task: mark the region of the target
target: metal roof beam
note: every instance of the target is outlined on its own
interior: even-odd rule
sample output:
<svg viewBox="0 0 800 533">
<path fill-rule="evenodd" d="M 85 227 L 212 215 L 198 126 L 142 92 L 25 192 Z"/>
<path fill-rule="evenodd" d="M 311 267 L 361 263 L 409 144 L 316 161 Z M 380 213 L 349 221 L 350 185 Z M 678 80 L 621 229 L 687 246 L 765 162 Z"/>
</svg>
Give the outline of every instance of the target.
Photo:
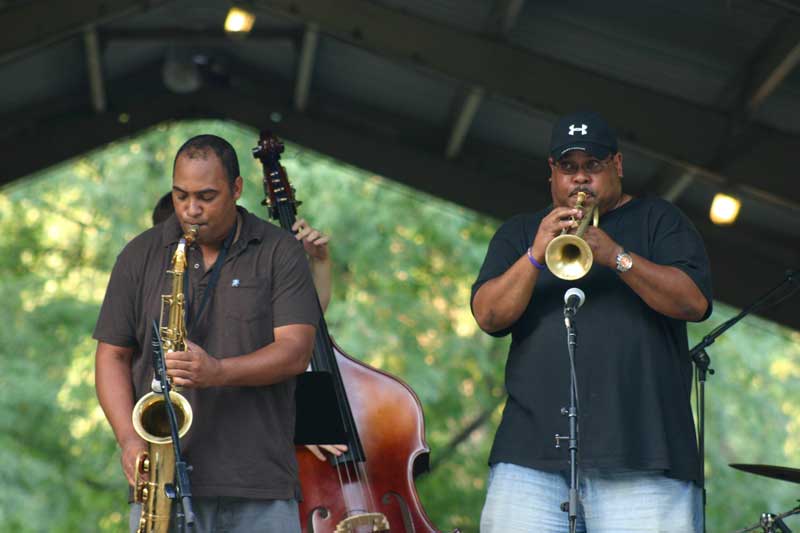
<svg viewBox="0 0 800 533">
<path fill-rule="evenodd" d="M 452 126 L 450 135 L 444 155 L 449 159 L 455 158 L 459 154 L 482 101 L 485 93 L 482 87 L 478 85 L 473 85 L 459 103 L 459 108 Z M 494 0 L 486 25 L 486 35 L 503 38 L 513 26 L 524 4 L 524 0 Z"/>
<path fill-rule="evenodd" d="M 461 30 L 436 21 L 425 19 L 366 0 L 339 0 L 334 3 L 324 0 L 255 0 L 256 7 L 299 20 L 317 22 L 322 32 L 380 55 L 435 71 L 448 78 L 483 87 L 488 94 L 494 93 L 521 103 L 534 110 L 560 115 L 582 108 L 592 108 L 605 115 L 618 132 L 622 140 L 688 165 L 704 166 L 712 159 L 719 144 L 728 134 L 729 116 L 722 111 L 606 77 L 490 38 Z M 755 124 L 752 128 L 756 137 L 770 141 L 756 147 L 761 161 L 769 160 L 776 175 L 794 170 L 794 162 L 789 160 L 780 145 L 800 145 L 800 137 Z M 758 186 L 762 172 L 756 174 L 739 172 L 751 165 L 756 155 L 741 152 L 724 168 L 726 176 L 738 182 Z M 783 185 L 776 189 L 791 198 L 800 199 L 800 190 Z"/>
<path fill-rule="evenodd" d="M 231 44 L 234 40 L 247 43 L 277 40 L 287 40 L 299 43 L 303 32 L 289 28 L 255 29 L 245 36 L 232 37 L 220 27 L 197 29 L 191 29 L 175 27 L 163 27 L 161 28 L 122 28 L 100 29 L 98 31 L 101 41 L 118 43 L 122 42 L 145 43 L 153 43 L 160 44 L 166 41 L 172 44 L 210 44 L 214 45 Z"/>
<path fill-rule="evenodd" d="M 470 127 L 483 99 L 484 93 L 483 89 L 477 86 L 473 86 L 468 92 L 462 101 L 456 116 L 445 152 L 445 156 L 449 159 L 455 158 L 460 153 Z"/>
<path fill-rule="evenodd" d="M 306 109 L 313 73 L 319 35 L 319 29 L 317 24 L 313 23 L 309 23 L 306 27 L 304 34 L 299 58 L 297 75 L 295 86 L 294 101 L 295 109 L 302 112 Z"/>
<path fill-rule="evenodd" d="M 98 36 L 94 26 L 89 26 L 84 31 L 84 41 L 86 54 L 88 74 L 92 107 L 96 113 L 100 113 L 106 110 L 106 100 L 105 87 L 102 69 L 102 61 Z"/>
<path fill-rule="evenodd" d="M 525 3 L 525 0 L 493 0 L 491 9 L 486 26 L 486 34 L 498 37 L 503 37 L 508 34 L 513 27 Z"/>
<path fill-rule="evenodd" d="M 763 103 L 768 96 L 772 94 L 797 65 L 800 60 L 800 16 L 793 16 L 780 23 L 770 39 L 770 43 L 766 50 L 754 62 L 750 69 L 751 75 L 747 83 L 749 88 L 746 92 L 744 98 L 745 111 L 748 116 L 752 116 Z"/>
<path fill-rule="evenodd" d="M 235 97 L 226 87 L 204 87 L 193 93 L 179 95 L 169 92 L 161 82 L 161 66 L 159 62 L 108 84 L 108 90 L 114 97 L 114 111 L 97 114 L 90 113 L 71 93 L 43 106 L 63 110 L 57 115 L 44 116 L 0 138 L 0 150 L 15 154 L 14 159 L 6 159 L 0 169 L 0 185 L 87 152 L 109 142 L 135 134 L 162 121 L 193 118 L 224 118 L 261 128 L 268 126 L 282 137 L 385 176 L 394 178 L 410 186 L 476 210 L 500 216 L 527 209 L 531 203 L 543 205 L 549 201 L 546 195 L 546 181 L 536 185 L 524 176 L 535 161 L 532 157 L 483 145 L 479 155 L 468 154 L 456 161 L 447 161 L 435 147 L 437 133 L 422 125 L 406 122 L 402 118 L 371 110 L 360 104 L 324 95 L 327 106 L 311 107 L 301 113 L 293 108 L 292 87 L 287 83 L 278 83 L 274 77 L 258 76 L 252 67 L 231 64 L 231 83 L 238 88 Z M 492 186 L 486 190 L 476 185 L 486 179 L 489 167 L 492 171 Z M 270 116 L 281 116 L 280 122 L 274 123 Z M 506 194 L 524 189 L 526 194 Z M 65 110 L 65 102 L 72 104 L 72 110 Z"/>
<path fill-rule="evenodd" d="M 691 161 L 701 160 L 708 153 L 709 139 L 719 139 L 727 123 L 727 117 L 720 112 L 606 77 L 479 35 L 383 6 L 367 0 L 342 0 L 332 3 L 327 0 L 260 0 L 255 5 L 292 18 L 320 23 L 320 30 L 342 40 L 384 56 L 434 70 L 448 77 L 486 88 L 487 92 L 503 95 L 537 110 L 559 114 L 571 112 L 578 106 L 589 106 L 606 115 L 620 133 L 652 149 L 658 149 Z M 703 124 L 702 128 L 686 127 L 692 124 Z"/>
<path fill-rule="evenodd" d="M 692 183 L 695 177 L 694 173 L 690 171 L 686 171 L 681 174 L 679 178 L 671 182 L 665 192 L 660 196 L 669 202 L 676 203 L 679 198 Z"/>
<path fill-rule="evenodd" d="M 101 24 L 131 13 L 148 9 L 167 3 L 169 0 L 39 0 L 21 3 L 17 6 L 13 6 L 0 12 L 0 27 L 4 28 L 0 35 L 0 63 L 10 61 L 24 54 L 46 46 L 81 33 L 87 26 Z"/>
<path fill-rule="evenodd" d="M 731 84 L 734 90 L 725 90 L 720 97 L 723 102 L 733 94 L 733 101 L 725 134 L 719 141 L 712 157 L 707 161 L 706 166 L 713 171 L 728 170 L 730 162 L 740 159 L 764 140 L 766 132 L 753 124 L 752 118 L 770 94 L 772 94 L 800 60 L 800 17 L 792 16 L 778 24 L 770 36 L 767 43 L 761 46 L 761 50 L 742 73 Z M 672 201 L 675 202 L 692 181 L 693 173 L 689 172 L 681 177 L 674 188 L 669 191 Z"/>
</svg>

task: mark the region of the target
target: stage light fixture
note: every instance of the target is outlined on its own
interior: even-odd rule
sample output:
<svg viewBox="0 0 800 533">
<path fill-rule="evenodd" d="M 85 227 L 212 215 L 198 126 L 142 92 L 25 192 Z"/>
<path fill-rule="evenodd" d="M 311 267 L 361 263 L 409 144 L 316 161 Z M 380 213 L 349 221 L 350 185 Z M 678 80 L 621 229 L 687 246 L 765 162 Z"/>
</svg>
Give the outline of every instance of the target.
<svg viewBox="0 0 800 533">
<path fill-rule="evenodd" d="M 741 203 L 739 199 L 729 195 L 721 193 L 717 193 L 712 202 L 709 215 L 713 223 L 719 225 L 728 225 L 733 224 L 737 217 L 741 206 Z"/>
<path fill-rule="evenodd" d="M 255 16 L 252 12 L 246 10 L 240 7 L 234 6 L 230 8 L 230 9 L 226 17 L 224 28 L 226 32 L 232 34 L 245 35 L 250 32 L 254 24 Z"/>
</svg>

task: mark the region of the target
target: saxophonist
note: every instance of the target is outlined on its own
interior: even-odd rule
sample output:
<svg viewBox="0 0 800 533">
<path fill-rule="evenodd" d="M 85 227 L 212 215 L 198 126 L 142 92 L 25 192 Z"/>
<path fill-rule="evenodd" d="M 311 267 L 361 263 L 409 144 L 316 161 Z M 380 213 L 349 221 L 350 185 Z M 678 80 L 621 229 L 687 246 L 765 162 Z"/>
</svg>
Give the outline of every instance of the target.
<svg viewBox="0 0 800 533">
<path fill-rule="evenodd" d="M 148 446 L 135 430 L 131 418 L 135 402 L 149 391 L 153 373 L 150 354 L 151 321 L 160 313 L 162 295 L 170 292 L 170 263 L 179 240 L 194 225 L 198 226 L 197 240 L 186 251 L 184 286 L 187 349 L 166 354 L 167 373 L 189 402 L 194 415 L 191 428 L 181 442 L 183 455 L 193 468 L 191 475 L 196 521 L 194 531 L 205 532 L 220 530 L 245 533 L 253 531 L 300 532 L 296 499 L 299 491 L 293 440 L 294 416 L 294 376 L 304 371 L 309 363 L 319 309 L 303 247 L 293 236 L 235 205 L 244 188 L 235 151 L 227 141 L 214 135 L 200 135 L 187 140 L 175 155 L 172 183 L 173 216 L 129 241 L 116 260 L 94 333 L 96 341 L 96 387 L 98 398 L 120 447 L 122 470 L 132 486 L 136 459 Z M 131 508 L 131 532 L 138 526 L 141 507 L 135 504 Z"/>
</svg>

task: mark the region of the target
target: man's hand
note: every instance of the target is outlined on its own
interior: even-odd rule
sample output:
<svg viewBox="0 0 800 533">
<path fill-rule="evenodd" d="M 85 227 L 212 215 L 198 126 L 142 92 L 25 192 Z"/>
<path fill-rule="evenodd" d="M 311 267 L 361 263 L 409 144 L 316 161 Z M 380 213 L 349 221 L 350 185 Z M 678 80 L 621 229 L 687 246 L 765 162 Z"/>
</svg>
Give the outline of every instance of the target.
<svg viewBox="0 0 800 533">
<path fill-rule="evenodd" d="M 187 340 L 186 342 L 188 350 L 184 352 L 172 352 L 165 354 L 167 373 L 175 385 L 188 388 L 204 388 L 214 386 L 219 383 L 221 364 L 219 360 L 211 356 L 199 345 Z"/>
<path fill-rule="evenodd" d="M 135 473 L 136 469 L 136 461 L 139 454 L 148 450 L 147 442 L 137 436 L 129 439 L 121 444 L 121 463 L 123 471 L 130 486 L 134 486 Z M 147 480 L 147 474 L 143 474 L 143 480 Z"/>
<path fill-rule="evenodd" d="M 547 245 L 557 236 L 561 234 L 562 230 L 576 228 L 582 215 L 582 211 L 574 208 L 566 207 L 557 207 L 552 210 L 541 222 L 534 240 L 531 251 L 533 256 L 539 263 L 544 264 Z"/>
<path fill-rule="evenodd" d="M 328 243 L 330 238 L 308 224 L 306 220 L 301 218 L 293 224 L 292 230 L 298 232 L 294 235 L 297 240 L 301 241 L 308 256 L 314 261 L 326 261 L 329 257 Z"/>
<path fill-rule="evenodd" d="M 308 256 L 313 280 L 323 312 L 326 310 L 331 298 L 332 274 L 332 264 L 328 245 L 330 238 L 312 227 L 303 219 L 299 219 L 293 224 L 292 229 L 297 232 L 294 238 L 301 241 Z"/>
<path fill-rule="evenodd" d="M 339 444 L 335 445 L 307 445 L 305 446 L 315 457 L 321 461 L 325 461 L 326 459 L 325 455 L 321 452 L 324 450 L 335 456 L 339 457 L 343 453 L 347 451 L 348 447 L 346 445 Z"/>
<path fill-rule="evenodd" d="M 593 226 L 588 226 L 584 234 L 583 238 L 591 248 L 595 264 L 596 263 L 616 270 L 616 256 L 625 250 L 617 243 L 606 233 L 602 230 Z"/>
</svg>

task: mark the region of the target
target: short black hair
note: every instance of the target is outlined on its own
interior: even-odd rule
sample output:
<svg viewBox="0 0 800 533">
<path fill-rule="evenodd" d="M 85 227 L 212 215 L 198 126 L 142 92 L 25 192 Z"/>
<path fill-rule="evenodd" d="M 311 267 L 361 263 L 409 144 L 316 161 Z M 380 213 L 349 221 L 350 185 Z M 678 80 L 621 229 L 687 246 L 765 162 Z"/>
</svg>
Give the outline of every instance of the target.
<svg viewBox="0 0 800 533">
<path fill-rule="evenodd" d="M 232 145 L 224 139 L 218 136 L 210 134 L 202 134 L 193 137 L 186 141 L 179 149 L 176 154 L 173 164 L 173 176 L 178 158 L 183 155 L 191 159 L 207 159 L 209 150 L 213 151 L 220 160 L 227 176 L 231 190 L 233 190 L 236 178 L 240 176 L 240 170 L 237 155 Z"/>
<path fill-rule="evenodd" d="M 172 200 L 172 193 L 168 192 L 161 197 L 154 207 L 152 214 L 152 221 L 154 226 L 162 222 L 171 216 L 174 212 L 174 206 Z"/>
</svg>

